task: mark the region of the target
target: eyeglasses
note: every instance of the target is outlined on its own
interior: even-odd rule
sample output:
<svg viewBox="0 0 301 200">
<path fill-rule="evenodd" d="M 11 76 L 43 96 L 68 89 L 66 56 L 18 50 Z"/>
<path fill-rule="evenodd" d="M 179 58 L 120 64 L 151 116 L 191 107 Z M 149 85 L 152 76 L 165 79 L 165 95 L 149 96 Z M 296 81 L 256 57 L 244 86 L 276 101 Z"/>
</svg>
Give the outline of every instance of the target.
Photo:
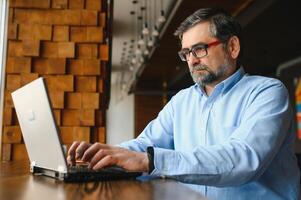
<svg viewBox="0 0 301 200">
<path fill-rule="evenodd" d="M 212 46 L 218 45 L 219 44 L 223 42 L 217 40 L 217 41 L 212 42 L 207 44 L 198 44 L 194 45 L 191 49 L 185 48 L 178 52 L 178 54 L 182 61 L 189 61 L 189 58 L 191 52 L 193 56 L 197 58 L 201 58 L 207 56 L 208 54 L 208 53 L 207 49 Z"/>
</svg>

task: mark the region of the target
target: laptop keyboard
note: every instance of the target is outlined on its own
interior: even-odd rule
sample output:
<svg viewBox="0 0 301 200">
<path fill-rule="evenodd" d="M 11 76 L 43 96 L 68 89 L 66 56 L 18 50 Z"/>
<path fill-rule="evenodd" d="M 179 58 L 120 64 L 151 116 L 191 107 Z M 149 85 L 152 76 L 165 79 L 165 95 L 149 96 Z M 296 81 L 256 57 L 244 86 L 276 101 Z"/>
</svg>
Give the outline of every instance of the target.
<svg viewBox="0 0 301 200">
<path fill-rule="evenodd" d="M 120 167 L 116 166 L 112 166 L 108 167 L 98 170 L 89 169 L 87 166 L 88 165 L 77 165 L 75 166 L 71 166 L 69 169 L 70 172 L 73 173 L 80 173 L 78 172 L 87 173 L 85 172 L 94 173 L 92 172 L 97 173 L 101 172 L 112 173 L 122 173 L 126 172 L 126 170 Z"/>
<path fill-rule="evenodd" d="M 95 172 L 95 170 L 90 169 L 85 165 L 75 165 L 77 166 L 73 166 L 69 167 L 70 172 Z"/>
<path fill-rule="evenodd" d="M 83 166 L 81 165 L 77 166 L 69 167 L 68 172 L 64 178 L 65 183 L 66 182 L 83 182 L 100 181 L 113 180 L 128 179 L 132 179 L 137 177 L 138 176 L 142 175 L 142 173 L 140 172 L 130 172 L 120 167 L 116 166 L 112 166 L 104 168 L 100 170 L 96 170 L 88 169 L 86 164 Z"/>
</svg>

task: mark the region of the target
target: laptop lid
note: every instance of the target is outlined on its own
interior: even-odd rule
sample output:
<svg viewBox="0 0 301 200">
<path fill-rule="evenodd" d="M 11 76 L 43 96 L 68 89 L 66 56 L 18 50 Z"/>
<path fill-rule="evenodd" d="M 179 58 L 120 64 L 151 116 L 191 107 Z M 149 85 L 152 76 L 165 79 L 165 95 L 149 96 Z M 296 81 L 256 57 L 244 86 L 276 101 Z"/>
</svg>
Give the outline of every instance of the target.
<svg viewBox="0 0 301 200">
<path fill-rule="evenodd" d="M 43 78 L 41 77 L 13 92 L 12 95 L 13 102 L 15 107 L 21 130 L 31 164 L 31 167 L 38 167 L 64 173 L 67 173 L 67 164 L 56 125 L 47 93 Z"/>
</svg>

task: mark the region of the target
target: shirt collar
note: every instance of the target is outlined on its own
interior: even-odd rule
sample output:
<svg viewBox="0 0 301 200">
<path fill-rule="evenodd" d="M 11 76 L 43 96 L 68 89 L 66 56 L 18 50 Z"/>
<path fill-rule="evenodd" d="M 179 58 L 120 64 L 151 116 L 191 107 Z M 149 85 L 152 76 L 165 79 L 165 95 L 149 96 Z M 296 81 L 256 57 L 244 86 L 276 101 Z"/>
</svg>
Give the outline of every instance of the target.
<svg viewBox="0 0 301 200">
<path fill-rule="evenodd" d="M 237 71 L 230 76 L 228 78 L 216 85 L 214 90 L 218 89 L 222 92 L 220 93 L 224 93 L 230 90 L 245 74 L 243 67 L 240 67 Z M 206 95 L 205 91 L 204 91 L 203 87 L 198 87 L 200 86 L 196 83 L 194 86 L 195 89 L 202 95 Z"/>
</svg>

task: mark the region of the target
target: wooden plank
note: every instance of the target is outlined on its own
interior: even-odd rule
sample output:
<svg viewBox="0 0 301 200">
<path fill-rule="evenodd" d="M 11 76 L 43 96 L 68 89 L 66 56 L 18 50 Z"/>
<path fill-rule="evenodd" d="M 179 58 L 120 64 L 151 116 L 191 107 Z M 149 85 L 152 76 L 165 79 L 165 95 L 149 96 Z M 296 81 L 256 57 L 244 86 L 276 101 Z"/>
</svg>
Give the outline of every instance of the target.
<svg viewBox="0 0 301 200">
<path fill-rule="evenodd" d="M 80 126 L 80 114 L 79 110 L 69 110 L 66 109 L 62 110 L 62 125 L 65 126 Z"/>
<path fill-rule="evenodd" d="M 18 24 L 36 24 L 55 25 L 80 25 L 81 23 L 81 10 L 55 10 L 29 9 L 15 9 L 14 12 L 14 22 Z"/>
<path fill-rule="evenodd" d="M 65 74 L 66 70 L 66 59 L 62 58 L 34 58 L 33 61 L 33 72 L 35 72 L 41 74 Z"/>
<path fill-rule="evenodd" d="M 73 138 L 73 127 L 60 127 L 59 130 L 60 128 L 60 132 L 61 138 L 63 143 L 72 143 L 74 141 Z"/>
<path fill-rule="evenodd" d="M 83 0 L 69 0 L 69 9 L 83 9 L 84 7 L 85 1 Z"/>
<path fill-rule="evenodd" d="M 22 57 L 23 55 L 23 45 L 21 41 L 15 41 L 9 40 L 8 43 L 8 56 L 15 57 Z"/>
<path fill-rule="evenodd" d="M 76 26 L 78 27 L 71 27 L 70 30 L 70 40 L 74 42 L 86 42 L 87 40 L 87 27 L 82 27 Z"/>
<path fill-rule="evenodd" d="M 75 54 L 75 43 L 71 42 L 42 42 L 41 51 L 41 53 L 42 57 L 47 58 L 73 58 Z"/>
<path fill-rule="evenodd" d="M 16 161 L 19 160 L 29 160 L 26 148 L 24 144 L 13 144 L 13 149 L 12 160 Z"/>
<path fill-rule="evenodd" d="M 54 111 L 54 117 L 57 125 L 60 126 L 61 124 L 61 110 L 56 109 L 52 111 Z"/>
<path fill-rule="evenodd" d="M 47 74 L 65 74 L 66 70 L 66 59 L 64 58 L 58 58 L 54 59 L 48 59 L 47 64 L 48 64 L 47 67 Z"/>
<path fill-rule="evenodd" d="M 54 42 L 43 42 L 45 41 L 41 42 L 41 56 L 45 58 L 58 58 L 58 44 Z"/>
<path fill-rule="evenodd" d="M 9 8 L 9 12 L 8 21 L 10 23 L 14 23 L 14 8 Z"/>
<path fill-rule="evenodd" d="M 8 39 L 12 40 L 16 40 L 17 38 L 17 34 L 18 24 L 13 23 L 9 23 L 8 26 L 8 30 L 7 35 Z"/>
<path fill-rule="evenodd" d="M 12 157 L 12 144 L 2 144 L 2 161 L 11 161 Z"/>
<path fill-rule="evenodd" d="M 66 108 L 71 109 L 98 109 L 99 107 L 99 101 L 100 101 L 99 97 L 99 93 L 66 93 Z"/>
<path fill-rule="evenodd" d="M 84 60 L 78 59 L 70 59 L 69 61 L 69 65 L 68 72 L 69 74 L 78 75 L 84 75 L 83 69 L 84 71 L 83 66 Z"/>
<path fill-rule="evenodd" d="M 83 141 L 90 142 L 90 128 L 88 127 L 74 127 L 73 130 L 73 141 L 71 142 L 76 141 Z"/>
<path fill-rule="evenodd" d="M 80 109 L 82 104 L 82 97 L 81 93 L 66 93 L 66 108 L 71 109 Z"/>
<path fill-rule="evenodd" d="M 44 76 L 45 78 L 46 83 L 49 90 L 56 91 L 73 91 L 73 76 L 71 75 L 58 75 L 56 76 Z"/>
<path fill-rule="evenodd" d="M 12 108 L 6 107 L 4 107 L 3 114 L 3 125 L 6 126 L 12 125 Z"/>
<path fill-rule="evenodd" d="M 9 57 L 7 58 L 6 69 L 6 73 L 30 73 L 31 71 L 31 58 L 27 57 Z"/>
<path fill-rule="evenodd" d="M 98 78 L 97 83 L 97 90 L 99 93 L 103 93 L 104 91 L 104 80 L 102 78 Z"/>
<path fill-rule="evenodd" d="M 53 31 L 53 41 L 57 41 L 61 42 L 59 41 L 65 42 L 69 41 L 69 26 L 54 26 Z"/>
<path fill-rule="evenodd" d="M 64 108 L 64 92 L 60 91 L 50 91 L 48 92 L 50 99 L 51 103 L 53 108 L 57 108 L 62 109 Z"/>
<path fill-rule="evenodd" d="M 99 43 L 103 42 L 103 28 L 101 27 L 87 27 L 87 42 L 95 42 Z"/>
<path fill-rule="evenodd" d="M 21 79 L 20 75 L 7 74 L 6 83 L 6 90 L 13 91 L 21 87 Z"/>
<path fill-rule="evenodd" d="M 102 44 L 104 45 L 100 45 L 100 51 L 99 49 L 100 55 L 100 59 L 104 61 L 108 61 L 109 57 L 109 48 L 107 44 Z"/>
<path fill-rule="evenodd" d="M 58 43 L 58 57 L 63 58 L 74 58 L 75 54 L 75 43 L 71 42 L 62 42 Z"/>
<path fill-rule="evenodd" d="M 93 26 L 97 26 L 98 22 L 98 13 L 97 11 L 87 10 L 81 10 L 81 25 Z"/>
<path fill-rule="evenodd" d="M 22 136 L 21 131 L 19 126 L 4 126 L 3 133 L 2 142 L 5 143 L 20 143 L 22 140 Z"/>
<path fill-rule="evenodd" d="M 51 40 L 52 36 L 52 26 L 48 25 L 34 24 L 21 24 L 19 25 L 18 38 L 20 40 Z"/>
<path fill-rule="evenodd" d="M 77 44 L 76 55 L 77 58 L 82 59 L 93 59 L 91 58 L 97 59 L 98 53 L 98 48 L 97 44 Z"/>
<path fill-rule="evenodd" d="M 60 127 L 61 138 L 62 138 L 63 143 L 71 143 L 75 141 L 83 141 L 90 142 L 90 127 Z"/>
<path fill-rule="evenodd" d="M 25 73 L 20 75 L 21 79 L 21 86 L 23 86 L 31 82 L 39 77 L 40 76 L 36 73 Z"/>
<path fill-rule="evenodd" d="M 103 28 L 101 27 L 71 27 L 70 32 L 71 37 L 70 40 L 74 42 L 81 42 L 83 43 L 96 42 L 100 43 L 103 42 Z"/>
<path fill-rule="evenodd" d="M 101 12 L 100 14 L 99 12 L 99 26 L 104 27 L 105 29 L 106 25 L 106 13 L 105 12 Z"/>
<path fill-rule="evenodd" d="M 26 56 L 39 56 L 40 52 L 40 42 L 41 41 L 37 40 L 25 39 L 27 40 L 23 40 L 23 47 L 22 45 L 23 51 L 23 55 Z"/>
<path fill-rule="evenodd" d="M 62 117 L 62 122 L 63 126 L 94 126 L 95 122 L 95 114 L 94 110 L 74 110 L 76 109 L 68 110 L 66 109 L 62 111 L 63 116 Z"/>
<path fill-rule="evenodd" d="M 11 92 L 9 91 L 5 91 L 4 106 L 4 107 L 9 108 L 13 108 L 14 106 L 11 95 Z"/>
<path fill-rule="evenodd" d="M 17 8 L 49 8 L 50 6 L 50 0 L 11 0 L 10 3 L 10 7 Z"/>
<path fill-rule="evenodd" d="M 94 126 L 95 124 L 95 110 L 89 110 L 91 109 L 87 110 L 89 109 L 85 110 L 80 110 L 80 126 Z"/>
<path fill-rule="evenodd" d="M 101 65 L 100 60 L 96 59 L 86 59 L 85 61 L 84 59 L 83 66 L 83 75 L 100 75 L 101 73 Z"/>
<path fill-rule="evenodd" d="M 52 0 L 51 5 L 52 8 L 61 9 L 67 9 L 68 7 L 68 0 Z"/>
<path fill-rule="evenodd" d="M 95 10 L 100 11 L 102 8 L 102 3 L 101 5 L 102 1 L 100 0 L 86 0 L 86 9 L 91 10 Z"/>
<path fill-rule="evenodd" d="M 76 76 L 75 79 L 75 91 L 80 92 L 96 92 L 96 77 L 94 76 Z"/>
<path fill-rule="evenodd" d="M 69 25 L 80 25 L 82 20 L 81 17 L 81 10 L 66 10 L 65 12 L 64 10 L 63 17 L 64 20 L 63 21 L 64 23 L 62 24 Z"/>
<path fill-rule="evenodd" d="M 99 93 L 82 93 L 82 108 L 85 109 L 99 109 L 99 104 L 100 100 L 99 97 Z"/>
<path fill-rule="evenodd" d="M 99 128 L 98 129 L 98 142 L 105 143 L 106 143 L 106 128 L 105 127 L 101 127 Z"/>
</svg>

